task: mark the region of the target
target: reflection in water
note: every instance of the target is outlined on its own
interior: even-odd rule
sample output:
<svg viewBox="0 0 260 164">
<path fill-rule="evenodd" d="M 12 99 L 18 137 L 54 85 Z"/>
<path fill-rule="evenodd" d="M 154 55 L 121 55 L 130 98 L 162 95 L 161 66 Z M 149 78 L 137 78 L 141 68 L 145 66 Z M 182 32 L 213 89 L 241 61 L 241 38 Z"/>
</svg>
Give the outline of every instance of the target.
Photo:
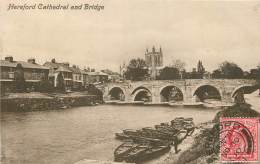
<svg viewBox="0 0 260 164">
<path fill-rule="evenodd" d="M 70 164 L 85 158 L 104 160 L 113 160 L 113 151 L 121 142 L 114 139 L 114 133 L 126 128 L 138 128 L 150 126 L 163 122 L 172 120 L 175 117 L 193 117 L 195 123 L 201 123 L 212 119 L 218 110 L 207 109 L 177 108 L 166 107 L 136 106 L 123 106 L 101 105 L 90 107 L 81 107 L 63 110 L 43 111 L 19 113 L 2 113 L 1 123 L 2 122 L 3 159 L 2 163 L 41 164 L 45 163 L 52 164 L 62 164 L 66 163 Z"/>
</svg>

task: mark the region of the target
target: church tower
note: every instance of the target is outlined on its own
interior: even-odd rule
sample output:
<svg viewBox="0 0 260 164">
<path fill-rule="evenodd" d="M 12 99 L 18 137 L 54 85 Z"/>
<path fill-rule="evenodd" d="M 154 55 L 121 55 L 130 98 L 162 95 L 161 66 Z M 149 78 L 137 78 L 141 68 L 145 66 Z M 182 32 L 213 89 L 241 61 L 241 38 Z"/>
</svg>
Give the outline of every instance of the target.
<svg viewBox="0 0 260 164">
<path fill-rule="evenodd" d="M 148 65 L 149 72 L 151 76 L 151 77 L 154 81 L 159 74 L 160 67 L 164 66 L 163 65 L 163 56 L 162 49 L 160 46 L 159 51 L 156 51 L 155 47 L 153 45 L 152 50 L 150 53 L 148 49 L 146 49 L 145 56 L 145 60 L 147 67 Z"/>
</svg>

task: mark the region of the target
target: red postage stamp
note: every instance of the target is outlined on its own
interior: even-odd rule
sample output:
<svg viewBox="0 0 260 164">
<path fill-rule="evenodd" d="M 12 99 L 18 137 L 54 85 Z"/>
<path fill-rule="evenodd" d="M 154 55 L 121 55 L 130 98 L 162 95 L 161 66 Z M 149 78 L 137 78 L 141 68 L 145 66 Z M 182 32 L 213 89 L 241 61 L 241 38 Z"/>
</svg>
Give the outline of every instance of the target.
<svg viewBox="0 0 260 164">
<path fill-rule="evenodd" d="M 250 162 L 257 161 L 258 161 L 258 137 L 259 139 L 258 132 L 258 118 L 220 118 L 220 155 L 221 161 L 226 162 L 231 162 L 231 161 L 235 162 L 252 161 Z"/>
</svg>

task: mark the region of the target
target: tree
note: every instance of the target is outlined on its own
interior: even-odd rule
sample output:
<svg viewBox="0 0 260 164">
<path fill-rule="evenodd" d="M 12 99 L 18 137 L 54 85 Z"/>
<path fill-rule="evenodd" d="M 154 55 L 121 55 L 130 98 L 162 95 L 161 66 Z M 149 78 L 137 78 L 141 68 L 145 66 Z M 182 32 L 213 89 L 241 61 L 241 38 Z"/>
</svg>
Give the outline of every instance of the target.
<svg viewBox="0 0 260 164">
<path fill-rule="evenodd" d="M 222 77 L 221 72 L 219 69 L 215 69 L 217 70 L 214 70 L 212 74 L 212 78 L 216 78 L 217 79 Z"/>
<path fill-rule="evenodd" d="M 40 92 L 53 92 L 54 91 L 54 87 L 52 83 L 48 80 L 46 79 L 42 79 L 39 83 L 37 90 Z"/>
<path fill-rule="evenodd" d="M 173 67 L 164 67 L 161 71 L 159 77 L 157 77 L 161 80 L 167 80 L 180 79 L 180 73 L 178 69 Z"/>
<path fill-rule="evenodd" d="M 220 77 L 218 78 L 234 79 L 244 78 L 243 74 L 243 70 L 236 64 L 231 62 L 224 61 L 226 62 L 221 63 L 218 69 L 213 71 L 213 75 L 215 72 L 215 75 L 213 76 L 219 75 L 219 71 L 220 73 Z"/>
<path fill-rule="evenodd" d="M 57 76 L 57 82 L 56 89 L 59 91 L 63 91 L 61 92 L 65 91 L 65 87 L 64 80 L 63 76 L 61 72 L 59 72 L 59 74 Z"/>
<path fill-rule="evenodd" d="M 186 63 L 182 61 L 179 59 L 175 60 L 173 60 L 171 65 L 169 66 L 172 67 L 176 68 L 180 71 L 186 70 L 185 69 Z"/>
<path fill-rule="evenodd" d="M 26 88 L 26 85 L 24 75 L 24 71 L 22 66 L 19 62 L 16 67 L 16 69 L 14 73 L 14 79 L 17 93 L 18 92 L 24 92 Z"/>
<path fill-rule="evenodd" d="M 125 75 L 126 79 L 131 80 L 137 81 L 139 80 L 143 80 L 147 75 L 148 77 L 148 71 L 145 61 L 142 59 L 138 58 L 136 59 L 132 59 L 129 63 L 127 67 L 127 69 L 125 73 Z"/>
</svg>

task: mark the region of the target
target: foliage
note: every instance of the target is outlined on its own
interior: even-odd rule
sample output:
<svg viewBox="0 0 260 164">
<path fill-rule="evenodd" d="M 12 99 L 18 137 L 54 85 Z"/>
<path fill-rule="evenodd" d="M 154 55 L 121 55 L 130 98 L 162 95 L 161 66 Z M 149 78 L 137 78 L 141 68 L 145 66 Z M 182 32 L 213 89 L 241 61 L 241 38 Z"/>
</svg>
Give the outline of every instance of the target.
<svg viewBox="0 0 260 164">
<path fill-rule="evenodd" d="M 176 68 L 180 71 L 186 70 L 185 69 L 186 63 L 182 61 L 179 59 L 175 60 L 173 60 L 171 65 L 169 66 L 172 67 Z"/>
<path fill-rule="evenodd" d="M 129 63 L 127 67 L 127 69 L 125 73 L 125 75 L 126 79 L 131 80 L 137 81 L 140 80 L 144 80 L 147 75 L 148 77 L 148 71 L 145 61 L 142 59 L 138 58 L 136 59 L 132 59 Z"/>
<path fill-rule="evenodd" d="M 213 76 L 214 78 L 218 78 L 235 79 L 244 78 L 243 74 L 243 70 L 236 64 L 231 62 L 224 61 L 226 62 L 221 63 L 218 69 L 213 71 L 212 77 Z"/>
<path fill-rule="evenodd" d="M 89 86 L 87 88 L 89 94 L 96 95 L 98 100 L 102 101 L 103 99 L 103 95 L 102 91 L 97 88 L 92 84 L 89 84 Z"/>
<path fill-rule="evenodd" d="M 24 71 L 22 66 L 19 62 L 16 67 L 16 69 L 14 73 L 14 79 L 17 93 L 18 92 L 24 92 L 26 89 L 26 85 L 24 75 Z"/>
<path fill-rule="evenodd" d="M 57 91 L 59 91 L 64 92 L 65 90 L 65 85 L 63 76 L 61 72 L 57 75 L 57 83 L 56 87 Z"/>
<path fill-rule="evenodd" d="M 54 87 L 52 83 L 48 80 L 41 80 L 39 83 L 37 90 L 37 91 L 42 92 L 49 92 L 47 93 L 52 92 L 54 91 Z"/>
<path fill-rule="evenodd" d="M 167 80 L 180 79 L 180 74 L 178 69 L 173 67 L 164 67 L 161 71 L 159 76 L 158 79 L 163 80 Z"/>
<path fill-rule="evenodd" d="M 214 119 L 214 122 L 219 122 L 220 117 L 260 117 L 260 113 L 255 111 L 255 110 L 252 109 L 250 104 L 249 104 L 243 103 L 245 104 L 236 104 L 232 106 L 225 110 L 223 110 L 217 113 L 217 114 Z"/>
<path fill-rule="evenodd" d="M 220 70 L 219 69 L 215 69 L 217 70 L 214 70 L 212 74 L 212 78 L 221 78 L 222 74 Z"/>
</svg>

